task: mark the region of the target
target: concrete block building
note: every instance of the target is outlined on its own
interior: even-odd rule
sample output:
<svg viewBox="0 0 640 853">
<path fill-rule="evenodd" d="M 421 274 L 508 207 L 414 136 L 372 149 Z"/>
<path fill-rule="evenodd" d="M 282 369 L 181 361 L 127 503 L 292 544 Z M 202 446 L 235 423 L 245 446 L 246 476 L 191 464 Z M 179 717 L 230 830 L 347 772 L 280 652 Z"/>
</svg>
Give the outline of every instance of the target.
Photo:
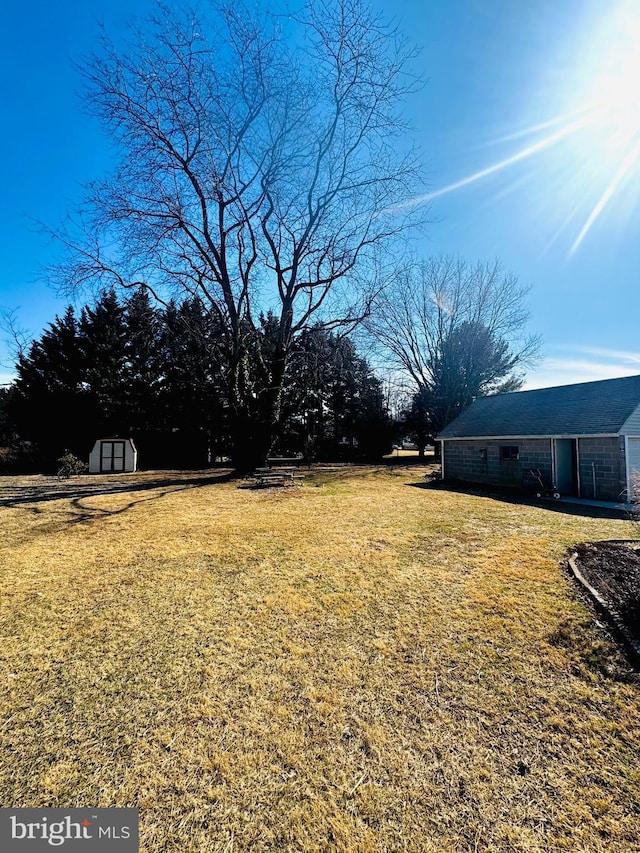
<svg viewBox="0 0 640 853">
<path fill-rule="evenodd" d="M 640 376 L 635 376 L 490 396 L 477 399 L 439 434 L 438 439 L 441 443 L 443 478 L 498 486 L 524 488 L 532 485 L 531 469 L 540 471 L 546 483 L 555 486 L 561 494 L 606 501 L 624 501 L 632 499 L 636 480 L 640 484 Z"/>
</svg>

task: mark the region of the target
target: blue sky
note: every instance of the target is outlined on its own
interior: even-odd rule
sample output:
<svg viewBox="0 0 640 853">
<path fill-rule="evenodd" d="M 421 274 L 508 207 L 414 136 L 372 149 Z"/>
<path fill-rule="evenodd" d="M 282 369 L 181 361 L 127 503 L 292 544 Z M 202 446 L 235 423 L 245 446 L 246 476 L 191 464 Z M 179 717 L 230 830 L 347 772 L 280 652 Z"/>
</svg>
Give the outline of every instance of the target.
<svg viewBox="0 0 640 853">
<path fill-rule="evenodd" d="M 635 91 L 640 69 L 640 6 L 633 0 L 410 0 L 399 5 L 374 0 L 422 49 L 418 65 L 426 84 L 408 105 L 428 177 L 422 200 L 430 205 L 430 224 L 414 250 L 419 256 L 454 252 L 471 261 L 497 258 L 524 283 L 530 283 L 531 331 L 542 335 L 544 361 L 527 378 L 530 387 L 640 373 L 638 318 L 640 311 L 640 171 L 635 160 L 640 117 L 640 100 Z M 78 100 L 79 76 L 72 64 L 95 45 L 100 20 L 112 34 L 124 29 L 129 15 L 144 12 L 149 0 L 97 0 L 19 3 L 11 0 L 4 7 L 0 40 L 0 70 L 4 84 L 0 162 L 1 175 L 0 310 L 15 311 L 18 325 L 35 335 L 66 306 L 46 287 L 41 266 L 56 260 L 56 247 L 33 226 L 32 219 L 55 225 L 81 196 L 80 183 L 100 175 L 109 163 L 109 146 L 94 122 L 82 114 Z M 0 332 L 0 382 L 9 379 L 11 359 Z"/>
</svg>

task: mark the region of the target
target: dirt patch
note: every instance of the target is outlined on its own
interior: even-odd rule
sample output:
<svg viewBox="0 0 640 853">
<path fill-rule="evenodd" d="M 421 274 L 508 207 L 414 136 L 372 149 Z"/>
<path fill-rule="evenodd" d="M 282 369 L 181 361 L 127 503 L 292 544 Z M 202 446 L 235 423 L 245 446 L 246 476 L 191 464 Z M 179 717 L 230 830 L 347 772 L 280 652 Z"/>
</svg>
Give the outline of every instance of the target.
<svg viewBox="0 0 640 853">
<path fill-rule="evenodd" d="M 576 556 L 574 562 L 579 573 L 589 586 L 594 590 L 605 605 L 617 627 L 635 650 L 640 653 L 640 542 L 625 543 L 612 541 L 580 543 L 573 549 Z"/>
</svg>

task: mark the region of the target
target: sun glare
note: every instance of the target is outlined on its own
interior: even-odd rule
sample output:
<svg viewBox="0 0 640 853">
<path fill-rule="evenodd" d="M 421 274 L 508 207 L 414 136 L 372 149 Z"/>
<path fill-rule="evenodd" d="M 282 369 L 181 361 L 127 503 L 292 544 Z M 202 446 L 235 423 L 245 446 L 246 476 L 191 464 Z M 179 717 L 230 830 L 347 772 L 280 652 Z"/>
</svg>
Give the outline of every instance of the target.
<svg viewBox="0 0 640 853">
<path fill-rule="evenodd" d="M 527 139 L 527 143 L 502 159 L 442 188 L 409 201 L 406 206 L 421 204 L 474 183 L 535 157 L 536 187 L 543 187 L 544 201 L 561 221 L 551 243 L 562 233 L 571 235 L 570 254 L 574 253 L 605 210 L 612 213 L 615 199 L 619 200 L 620 218 L 625 207 L 628 215 L 640 213 L 640 0 L 624 0 L 616 4 L 600 3 L 586 31 L 565 38 L 557 70 L 539 95 L 550 114 L 548 118 L 541 116 L 533 125 L 501 137 L 497 142 L 504 143 Z M 541 61 L 550 62 L 549 57 L 541 57 Z"/>
<path fill-rule="evenodd" d="M 599 42 L 600 50 L 594 52 L 585 63 L 583 71 L 584 79 L 582 97 L 592 112 L 594 133 L 600 135 L 604 150 L 615 154 L 627 150 L 629 143 L 636 138 L 640 125 L 640 6 L 635 2 L 631 8 L 627 4 L 608 20 L 608 25 Z"/>
<path fill-rule="evenodd" d="M 636 2 L 624 2 L 611 11 L 611 6 L 594 36 L 582 68 L 578 67 L 582 85 L 580 95 L 589 118 L 582 133 L 575 140 L 575 146 L 583 150 L 583 168 L 589 170 L 581 183 L 579 173 L 574 192 L 580 192 L 580 184 L 593 186 L 600 181 L 605 183 L 571 246 L 571 252 L 575 252 L 591 228 L 606 208 L 631 180 L 639 184 L 640 130 L 640 8 Z M 574 95 L 569 88 L 568 96 Z"/>
</svg>

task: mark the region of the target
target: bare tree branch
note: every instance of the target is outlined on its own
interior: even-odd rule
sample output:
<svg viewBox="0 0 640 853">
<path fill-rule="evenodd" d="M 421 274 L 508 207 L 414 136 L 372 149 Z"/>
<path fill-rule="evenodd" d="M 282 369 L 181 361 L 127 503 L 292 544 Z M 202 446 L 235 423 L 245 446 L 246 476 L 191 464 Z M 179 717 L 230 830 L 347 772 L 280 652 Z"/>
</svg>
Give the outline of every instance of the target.
<svg viewBox="0 0 640 853">
<path fill-rule="evenodd" d="M 73 291 L 85 286 L 147 287 L 161 302 L 183 293 L 203 299 L 224 322 L 231 355 L 229 405 L 246 419 L 277 420 L 280 390 L 293 335 L 309 325 L 323 323 L 327 328 L 352 327 L 367 315 L 380 286 L 375 272 L 380 251 L 396 242 L 413 223 L 399 209 L 415 191 L 419 174 L 415 155 L 404 143 L 403 101 L 417 86 L 408 69 L 416 52 L 360 0 L 311 3 L 298 17 L 274 18 L 239 4 L 216 3 L 209 12 L 178 13 L 165 5 L 120 49 L 103 34 L 100 51 L 82 65 L 86 109 L 101 120 L 120 154 L 114 174 L 88 186 L 83 210 L 56 234 L 69 251 L 69 261 L 54 272 L 57 283 Z M 267 357 L 259 347 L 260 316 L 269 309 L 278 320 L 278 348 Z M 247 375 L 254 367 L 265 374 L 265 392 L 258 395 L 261 412 L 242 393 L 257 384 Z"/>
<path fill-rule="evenodd" d="M 391 287 L 382 292 L 366 325 L 368 331 L 380 346 L 389 367 L 410 377 L 414 393 L 429 392 L 432 405 L 441 410 L 444 419 L 458 413 L 463 400 L 468 404 L 474 396 L 520 387 L 523 380 L 523 369 L 536 362 L 541 340 L 525 333 L 529 314 L 526 300 L 530 287 L 520 284 L 516 276 L 505 271 L 498 260 L 471 264 L 454 257 L 440 256 L 406 268 Z"/>
</svg>

